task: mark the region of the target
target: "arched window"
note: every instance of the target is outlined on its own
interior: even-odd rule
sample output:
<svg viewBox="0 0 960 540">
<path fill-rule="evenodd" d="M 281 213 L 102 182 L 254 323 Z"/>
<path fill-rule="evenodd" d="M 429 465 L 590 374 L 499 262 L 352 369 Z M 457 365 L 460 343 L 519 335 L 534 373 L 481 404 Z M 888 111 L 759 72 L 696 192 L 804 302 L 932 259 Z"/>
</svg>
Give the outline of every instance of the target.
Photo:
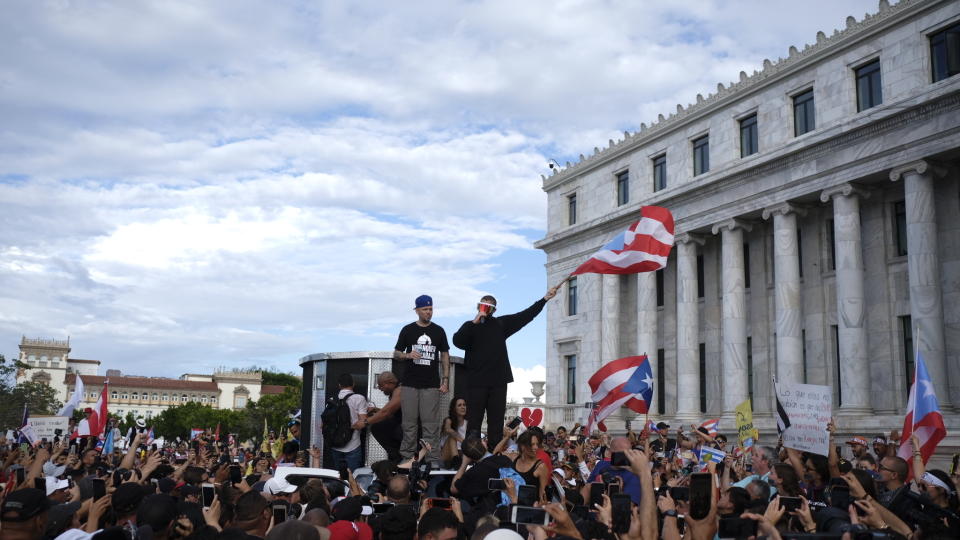
<svg viewBox="0 0 960 540">
<path fill-rule="evenodd" d="M 111 394 L 111 399 L 116 400 L 118 397 L 118 393 L 117 391 L 113 391 Z"/>
<path fill-rule="evenodd" d="M 201 396 L 201 402 L 203 403 L 207 403 L 207 396 Z"/>
<path fill-rule="evenodd" d="M 210 402 L 212 403 L 216 403 L 217 401 L 217 397 L 213 395 L 211 395 L 210 398 Z"/>
<path fill-rule="evenodd" d="M 188 401 L 188 396 L 186 394 L 182 394 L 182 398 L 181 399 L 184 403 Z"/>
<path fill-rule="evenodd" d="M 136 392 L 132 392 L 131 397 L 132 400 L 138 400 L 138 393 Z"/>
<path fill-rule="evenodd" d="M 121 399 L 124 400 L 128 400 L 128 394 L 124 391 L 121 395 Z"/>
<path fill-rule="evenodd" d="M 158 399 L 158 395 L 155 391 L 152 396 L 152 400 L 155 401 L 159 400 Z"/>
<path fill-rule="evenodd" d="M 169 401 L 169 395 L 166 393 L 164 393 L 162 397 L 162 400 L 165 401 Z"/>
</svg>

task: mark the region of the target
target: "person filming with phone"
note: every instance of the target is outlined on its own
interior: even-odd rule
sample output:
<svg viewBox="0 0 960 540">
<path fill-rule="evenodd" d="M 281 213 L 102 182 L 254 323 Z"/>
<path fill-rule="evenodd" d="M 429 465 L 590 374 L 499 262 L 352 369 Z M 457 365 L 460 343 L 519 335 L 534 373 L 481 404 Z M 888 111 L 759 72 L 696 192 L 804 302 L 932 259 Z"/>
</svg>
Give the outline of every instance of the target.
<svg viewBox="0 0 960 540">
<path fill-rule="evenodd" d="M 478 311 L 473 320 L 465 322 L 453 336 L 453 344 L 465 351 L 467 423 L 469 431 L 478 434 L 486 413 L 489 441 L 501 440 L 507 397 L 507 385 L 514 380 L 507 351 L 506 340 L 533 320 L 542 310 L 546 303 L 556 295 L 559 285 L 549 289 L 543 297 L 521 312 L 500 317 L 494 316 L 497 306 L 497 299 L 490 295 L 483 296 L 477 305 Z"/>
</svg>

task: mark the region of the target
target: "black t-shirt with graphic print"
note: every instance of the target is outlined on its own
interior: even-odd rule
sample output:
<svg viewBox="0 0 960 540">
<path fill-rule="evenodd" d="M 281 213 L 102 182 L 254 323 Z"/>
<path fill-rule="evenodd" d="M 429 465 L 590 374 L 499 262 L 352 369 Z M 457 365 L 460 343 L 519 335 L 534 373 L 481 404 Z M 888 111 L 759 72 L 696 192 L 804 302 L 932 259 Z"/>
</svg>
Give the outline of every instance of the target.
<svg viewBox="0 0 960 540">
<path fill-rule="evenodd" d="M 436 388 L 440 386 L 440 378 L 438 366 L 441 352 L 449 352 L 449 346 L 446 334 L 442 327 L 432 322 L 424 328 L 415 322 L 407 325 L 401 329 L 395 349 L 402 352 L 409 352 L 415 349 L 421 353 L 421 360 L 403 360 L 404 366 L 400 381 L 403 386 L 415 388 Z"/>
</svg>

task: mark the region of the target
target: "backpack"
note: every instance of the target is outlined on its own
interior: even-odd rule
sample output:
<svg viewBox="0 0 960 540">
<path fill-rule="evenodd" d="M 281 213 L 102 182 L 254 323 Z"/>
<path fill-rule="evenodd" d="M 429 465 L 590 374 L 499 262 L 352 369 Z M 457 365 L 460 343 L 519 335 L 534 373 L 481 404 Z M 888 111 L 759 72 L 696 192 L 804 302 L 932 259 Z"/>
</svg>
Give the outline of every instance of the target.
<svg viewBox="0 0 960 540">
<path fill-rule="evenodd" d="M 354 431 L 352 427 L 351 413 L 347 401 L 354 393 L 349 393 L 341 399 L 335 398 L 329 399 L 325 408 L 321 415 L 322 431 L 323 436 L 326 443 L 333 448 L 337 448 L 342 447 L 349 443 L 352 438 Z"/>
</svg>

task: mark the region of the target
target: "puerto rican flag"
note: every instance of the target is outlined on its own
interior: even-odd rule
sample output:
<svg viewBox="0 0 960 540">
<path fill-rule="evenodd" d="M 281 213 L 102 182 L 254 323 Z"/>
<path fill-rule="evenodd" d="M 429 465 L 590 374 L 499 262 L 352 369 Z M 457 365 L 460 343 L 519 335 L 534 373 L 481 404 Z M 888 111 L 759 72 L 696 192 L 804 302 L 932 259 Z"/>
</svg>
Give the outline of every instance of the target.
<svg viewBox="0 0 960 540">
<path fill-rule="evenodd" d="M 665 208 L 653 206 L 643 206 L 641 210 L 641 219 L 619 234 L 575 270 L 571 275 L 587 273 L 610 274 L 631 274 L 658 270 L 666 266 L 668 256 L 674 243 L 674 223 L 672 214 Z"/>
<path fill-rule="evenodd" d="M 106 425 L 108 417 L 108 407 L 107 396 L 109 380 L 105 380 L 103 388 L 96 403 L 92 409 L 92 413 L 88 421 L 87 419 L 81 420 L 78 426 L 78 436 L 93 436 L 97 437 L 102 434 Z M 81 375 L 77 375 L 78 380 Z"/>
<path fill-rule="evenodd" d="M 719 419 L 712 419 L 704 422 L 699 426 L 706 429 L 710 437 L 715 437 L 718 435 L 719 423 Z"/>
<path fill-rule="evenodd" d="M 916 356 L 914 380 L 910 390 L 898 455 L 906 461 L 910 468 L 907 481 L 913 476 L 913 447 L 911 439 L 911 435 L 915 434 L 919 441 L 922 462 L 926 464 L 938 444 L 947 434 L 933 384 L 927 371 L 924 361 L 918 349 Z"/>
<path fill-rule="evenodd" d="M 647 430 L 651 433 L 658 433 L 659 429 L 656 427 L 656 423 L 652 422 L 654 421 L 649 421 L 647 426 Z"/>
<path fill-rule="evenodd" d="M 653 394 L 654 380 L 650 363 L 646 355 L 621 358 L 610 362 L 598 370 L 589 380 L 594 405 L 587 427 L 589 434 L 594 423 L 600 423 L 619 408 L 625 406 L 638 413 L 647 413 Z"/>
</svg>

